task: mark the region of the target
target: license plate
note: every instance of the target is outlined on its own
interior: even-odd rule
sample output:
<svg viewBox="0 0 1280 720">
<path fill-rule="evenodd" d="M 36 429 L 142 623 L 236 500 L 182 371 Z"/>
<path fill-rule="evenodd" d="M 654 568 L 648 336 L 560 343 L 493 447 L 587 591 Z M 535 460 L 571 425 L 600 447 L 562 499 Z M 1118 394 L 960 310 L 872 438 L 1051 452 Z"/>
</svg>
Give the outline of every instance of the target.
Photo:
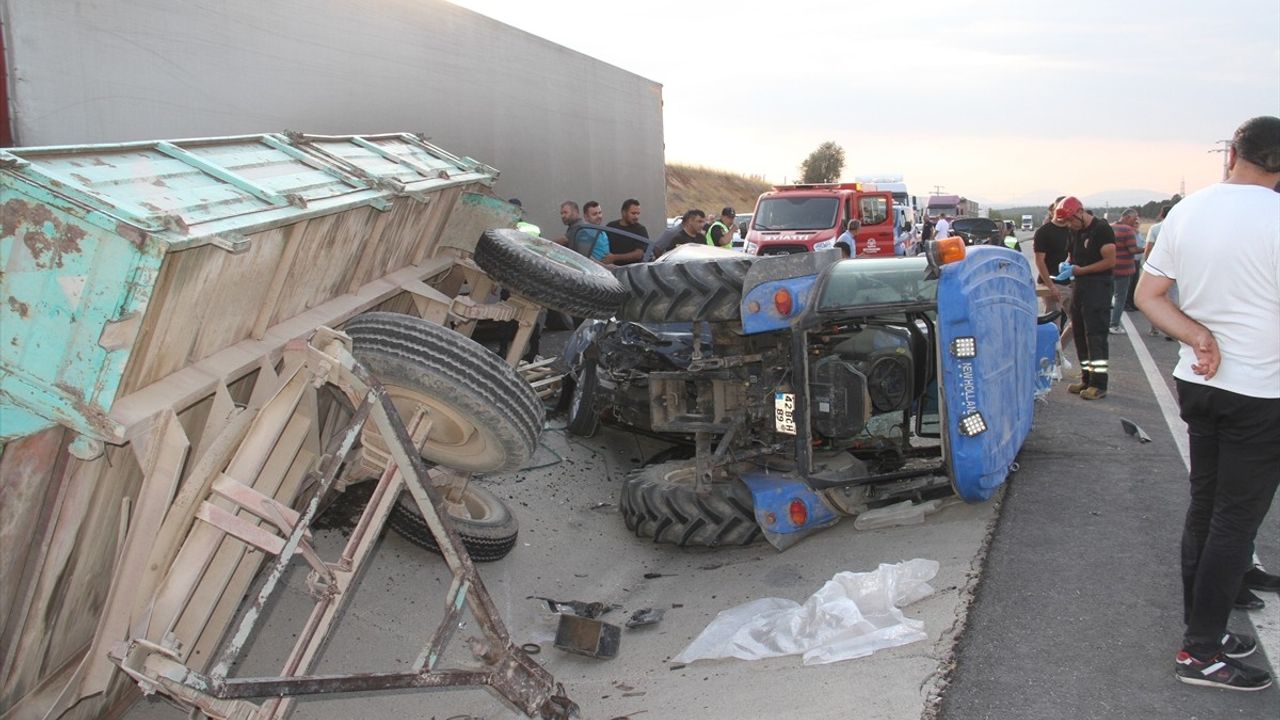
<svg viewBox="0 0 1280 720">
<path fill-rule="evenodd" d="M 775 428 L 777 432 L 796 436 L 797 431 L 794 417 L 795 397 L 793 393 L 780 393 L 775 393 Z"/>
</svg>

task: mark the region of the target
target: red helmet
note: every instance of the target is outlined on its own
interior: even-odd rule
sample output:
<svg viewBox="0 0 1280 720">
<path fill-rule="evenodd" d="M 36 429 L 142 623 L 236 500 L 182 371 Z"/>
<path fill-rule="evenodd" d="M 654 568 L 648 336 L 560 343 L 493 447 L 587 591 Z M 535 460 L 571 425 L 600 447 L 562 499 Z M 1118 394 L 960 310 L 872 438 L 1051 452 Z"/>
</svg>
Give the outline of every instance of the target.
<svg viewBox="0 0 1280 720">
<path fill-rule="evenodd" d="M 1062 199 L 1056 207 L 1053 214 L 1054 220 L 1060 221 L 1064 221 L 1072 217 L 1082 210 L 1083 206 L 1079 199 L 1073 196 L 1067 196 Z"/>
</svg>

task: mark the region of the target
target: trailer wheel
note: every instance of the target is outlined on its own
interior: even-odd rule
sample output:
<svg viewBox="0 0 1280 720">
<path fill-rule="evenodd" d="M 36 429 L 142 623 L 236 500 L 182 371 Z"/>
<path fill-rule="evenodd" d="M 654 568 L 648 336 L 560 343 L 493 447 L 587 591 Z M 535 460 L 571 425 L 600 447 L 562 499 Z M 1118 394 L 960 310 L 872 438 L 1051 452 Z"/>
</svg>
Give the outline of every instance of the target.
<svg viewBox="0 0 1280 720">
<path fill-rule="evenodd" d="M 638 537 L 651 537 L 655 543 L 670 543 L 680 546 L 703 546 L 710 547 L 751 544 L 762 539 L 763 535 L 755 519 L 751 494 L 739 479 L 712 483 L 709 494 L 704 497 L 697 495 L 694 488 L 695 465 L 693 461 L 675 461 L 638 469 L 625 480 L 621 492 L 620 510 L 626 524 Z"/>
<path fill-rule="evenodd" d="M 566 429 L 570 434 L 581 437 L 594 437 L 599 426 L 599 415 L 594 403 L 598 388 L 597 366 L 589 359 L 573 378 L 567 412 L 567 422 Z"/>
<path fill-rule="evenodd" d="M 483 232 L 475 250 L 476 264 L 505 288 L 547 307 L 579 317 L 607 319 L 613 316 L 624 299 L 625 292 L 615 277 L 604 267 L 564 246 L 509 228 L 494 228 Z"/>
<path fill-rule="evenodd" d="M 471 559 L 478 562 L 490 562 L 502 559 L 515 547 L 519 528 L 517 519 L 504 502 L 490 491 L 473 483 L 467 483 L 460 503 L 444 503 L 449 515 Z M 393 506 L 388 521 L 389 526 L 407 540 L 432 552 L 440 553 L 437 542 L 410 493 L 405 490 Z"/>
<path fill-rule="evenodd" d="M 353 339 L 353 353 L 382 383 L 404 422 L 408 423 L 419 408 L 424 408 L 432 424 L 418 451 L 428 461 L 451 468 L 477 473 L 515 470 L 525 465 L 534 452 L 544 421 L 544 408 L 534 390 L 502 360 L 465 336 L 420 318 L 395 313 L 375 312 L 354 317 L 343 329 Z M 367 453 L 386 462 L 388 447 L 372 423 L 367 423 L 362 438 Z"/>
<path fill-rule="evenodd" d="M 634 264 L 621 267 L 614 273 L 628 294 L 618 313 L 618 319 L 639 322 L 733 321 L 740 317 L 740 302 L 746 273 L 756 258 L 752 256 Z"/>
</svg>

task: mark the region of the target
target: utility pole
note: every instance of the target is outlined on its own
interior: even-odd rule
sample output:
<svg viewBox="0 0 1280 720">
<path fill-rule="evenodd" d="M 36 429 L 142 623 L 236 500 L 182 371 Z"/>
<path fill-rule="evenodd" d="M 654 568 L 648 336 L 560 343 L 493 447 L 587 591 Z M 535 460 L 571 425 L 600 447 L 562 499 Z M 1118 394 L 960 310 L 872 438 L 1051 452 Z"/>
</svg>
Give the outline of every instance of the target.
<svg viewBox="0 0 1280 720">
<path fill-rule="evenodd" d="M 1218 144 L 1223 144 L 1223 148 L 1214 148 L 1206 151 L 1210 153 L 1223 153 L 1223 162 L 1222 179 L 1225 180 L 1228 178 L 1228 152 L 1231 142 L 1230 140 L 1220 140 L 1215 142 Z"/>
<path fill-rule="evenodd" d="M 941 195 L 944 187 L 940 185 L 935 185 L 932 195 Z"/>
</svg>

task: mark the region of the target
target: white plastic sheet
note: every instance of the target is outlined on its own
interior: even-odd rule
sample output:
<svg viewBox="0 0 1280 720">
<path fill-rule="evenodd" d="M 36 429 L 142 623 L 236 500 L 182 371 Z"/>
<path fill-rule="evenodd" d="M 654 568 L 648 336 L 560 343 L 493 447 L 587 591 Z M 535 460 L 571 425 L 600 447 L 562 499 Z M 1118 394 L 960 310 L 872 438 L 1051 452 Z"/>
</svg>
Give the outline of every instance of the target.
<svg viewBox="0 0 1280 720">
<path fill-rule="evenodd" d="M 899 609 L 931 594 L 934 589 L 927 583 L 937 574 L 939 563 L 926 559 L 915 559 L 895 564 L 881 564 L 875 572 L 839 572 L 802 604 L 783 598 L 764 598 L 722 611 L 695 640 L 670 662 L 687 663 L 703 659 L 735 658 L 748 660 L 800 654 L 805 665 L 823 664 L 870 655 L 878 650 L 926 639 L 923 622 L 906 618 Z"/>
</svg>

